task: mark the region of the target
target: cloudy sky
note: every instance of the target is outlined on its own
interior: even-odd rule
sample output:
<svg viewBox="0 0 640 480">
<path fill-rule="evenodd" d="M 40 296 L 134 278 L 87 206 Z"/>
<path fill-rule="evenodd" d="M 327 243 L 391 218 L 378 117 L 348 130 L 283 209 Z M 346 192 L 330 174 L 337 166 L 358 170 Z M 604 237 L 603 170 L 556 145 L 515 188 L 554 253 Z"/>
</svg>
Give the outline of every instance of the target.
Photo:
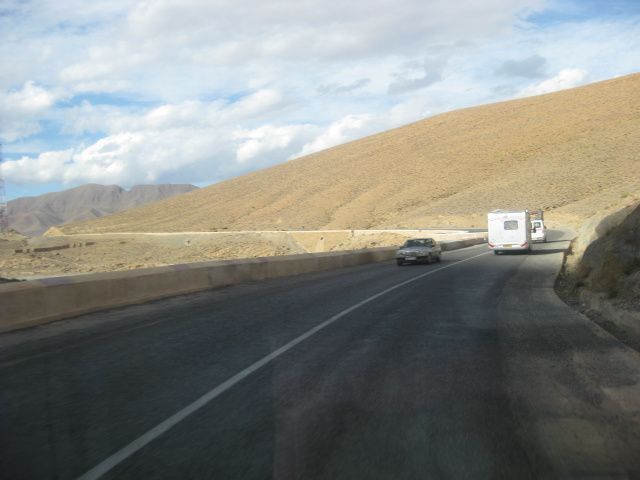
<svg viewBox="0 0 640 480">
<path fill-rule="evenodd" d="M 553 91 L 640 71 L 640 0 L 349 0 L 148 0 L 0 0 L 0 131 L 5 161 L 3 168 L 9 198 L 58 190 L 89 182 L 130 186 L 141 183 L 192 183 L 202 186 L 452 109 Z"/>
</svg>

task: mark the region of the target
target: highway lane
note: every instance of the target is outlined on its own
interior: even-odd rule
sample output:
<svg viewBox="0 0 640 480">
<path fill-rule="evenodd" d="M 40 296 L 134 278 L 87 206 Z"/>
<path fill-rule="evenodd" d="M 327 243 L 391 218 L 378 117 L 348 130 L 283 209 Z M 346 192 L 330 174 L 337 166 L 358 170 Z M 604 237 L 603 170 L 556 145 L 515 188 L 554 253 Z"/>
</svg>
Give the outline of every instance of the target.
<svg viewBox="0 0 640 480">
<path fill-rule="evenodd" d="M 112 463 L 104 478 L 539 478 L 572 472 L 574 467 L 557 461 L 564 444 L 549 448 L 548 434 L 555 427 L 549 417 L 549 400 L 572 398 L 565 390 L 561 395 L 531 368 L 537 360 L 552 368 L 556 357 L 572 353 L 565 347 L 556 352 L 536 330 L 522 328 L 524 314 L 538 316 L 516 300 L 533 286 L 527 283 L 531 268 L 535 282 L 553 275 L 563 243 L 546 244 L 549 255 L 488 255 L 484 246 L 446 253 L 441 265 L 402 267 L 384 263 L 238 286 L 90 315 L 0 337 L 0 470 L 9 478 L 76 478 L 125 448 L 128 454 Z M 126 447 L 239 372 L 338 314 L 339 318 L 260 367 L 138 450 Z M 605 438 L 627 440 L 616 455 L 599 455 L 600 473 L 614 461 L 622 473 L 634 467 L 631 454 L 638 444 L 629 427 L 608 428 Z M 630 389 L 634 356 L 615 343 L 627 376 L 622 383 Z M 627 390 L 626 409 L 608 404 L 608 414 L 630 415 L 634 404 Z M 541 404 L 528 383 L 523 385 L 517 371 L 523 371 L 545 395 Z M 533 356 L 522 357 L 514 347 L 525 342 Z M 600 388 L 576 375 L 579 388 Z M 571 372 L 572 365 L 561 358 L 561 370 Z M 600 354 L 607 354 L 584 332 Z M 574 417 L 579 416 L 581 405 L 574 405 Z M 344 313 L 367 298 L 371 301 Z M 575 450 L 587 450 L 574 440 Z M 389 288 L 414 278 L 397 289 Z"/>
</svg>

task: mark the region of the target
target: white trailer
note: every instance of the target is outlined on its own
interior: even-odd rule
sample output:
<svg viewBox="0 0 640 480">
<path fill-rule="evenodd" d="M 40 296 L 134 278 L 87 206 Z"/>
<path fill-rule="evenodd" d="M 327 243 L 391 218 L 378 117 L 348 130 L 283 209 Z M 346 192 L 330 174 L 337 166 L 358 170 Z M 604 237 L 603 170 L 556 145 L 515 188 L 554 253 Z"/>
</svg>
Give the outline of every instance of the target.
<svg viewBox="0 0 640 480">
<path fill-rule="evenodd" d="M 520 251 L 531 252 L 531 224 L 530 215 L 528 210 L 520 211 L 494 210 L 488 214 L 488 243 L 489 247 L 496 254 L 506 251 Z"/>
</svg>

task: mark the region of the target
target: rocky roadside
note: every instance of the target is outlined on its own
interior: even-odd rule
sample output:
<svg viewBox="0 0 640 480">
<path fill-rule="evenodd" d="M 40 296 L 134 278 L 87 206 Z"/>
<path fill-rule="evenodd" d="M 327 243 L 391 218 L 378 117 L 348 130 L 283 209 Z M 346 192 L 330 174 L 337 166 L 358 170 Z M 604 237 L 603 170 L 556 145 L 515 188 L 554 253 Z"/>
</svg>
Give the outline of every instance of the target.
<svg viewBox="0 0 640 480">
<path fill-rule="evenodd" d="M 640 351 L 640 202 L 635 198 L 620 208 L 604 212 L 591 218 L 580 230 L 565 258 L 563 269 L 556 284 L 556 291 L 564 301 L 586 315 L 600 326 L 632 348 Z"/>
</svg>

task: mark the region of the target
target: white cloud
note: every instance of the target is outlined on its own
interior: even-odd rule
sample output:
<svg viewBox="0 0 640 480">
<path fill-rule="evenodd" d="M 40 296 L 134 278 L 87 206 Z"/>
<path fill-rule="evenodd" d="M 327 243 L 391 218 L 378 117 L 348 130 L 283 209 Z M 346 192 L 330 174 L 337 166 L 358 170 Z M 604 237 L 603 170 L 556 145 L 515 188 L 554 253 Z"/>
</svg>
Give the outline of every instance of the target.
<svg viewBox="0 0 640 480">
<path fill-rule="evenodd" d="M 87 146 L 82 146 L 63 152 L 51 152 L 34 157 L 23 156 L 19 159 L 6 161 L 5 173 L 8 181 L 22 184 L 55 182 L 72 183 L 95 182 L 128 185 L 141 182 L 178 181 L 194 182 L 198 179 L 220 179 L 254 168 L 285 160 L 317 134 L 320 129 L 308 124 L 296 124 L 277 126 L 265 124 L 253 129 L 237 127 L 235 123 L 251 123 L 273 108 L 279 109 L 285 100 L 278 91 L 262 90 L 234 102 L 213 101 L 209 102 L 193 101 L 162 105 L 146 111 L 139 111 L 92 105 L 87 102 L 66 111 L 64 131 L 80 134 L 87 132 L 108 132 L 105 136 Z M 45 162 L 50 162 L 49 168 L 41 168 Z"/>
<path fill-rule="evenodd" d="M 300 149 L 301 143 L 309 140 L 318 129 L 311 125 L 297 125 L 279 126 L 265 125 L 252 130 L 239 130 L 234 133 L 234 139 L 238 141 L 239 145 L 236 151 L 236 158 L 239 163 L 243 163 L 260 156 L 264 156 L 268 153 L 276 151 L 280 155 L 280 159 L 287 158 L 282 156 L 287 148 L 296 143 Z"/>
<path fill-rule="evenodd" d="M 28 184 L 45 183 L 58 178 L 65 168 L 65 164 L 72 158 L 73 150 L 53 151 L 43 153 L 34 158 L 26 156 L 16 160 L 7 161 L 2 164 L 2 171 L 5 178 L 9 181 L 21 184 Z"/>
<path fill-rule="evenodd" d="M 233 104 L 225 113 L 225 121 L 234 121 L 243 120 L 249 118 L 255 118 L 263 115 L 268 112 L 272 113 L 280 109 L 285 103 L 282 95 L 279 91 L 271 89 L 262 89 L 252 94 Z"/>
<path fill-rule="evenodd" d="M 474 39 L 510 28 L 514 20 L 514 15 L 525 9 L 541 8 L 541 0 L 460 0 L 454 4 L 445 0 L 353 0 L 349 2 L 328 2 L 321 0 L 301 0 L 294 2 L 266 2 L 258 0 L 223 0 L 215 2 L 200 0 L 163 0 L 138 4 L 128 15 L 126 30 L 144 39 L 153 39 L 154 45 L 191 46 L 197 52 L 211 49 L 229 61 L 243 62 L 260 57 L 333 59 L 356 56 L 371 56 L 389 53 L 408 53 L 407 49 L 417 52 L 426 42 L 456 40 L 462 38 Z"/>
<path fill-rule="evenodd" d="M 305 144 L 297 156 L 302 156 L 317 152 L 337 145 L 367 134 L 371 132 L 375 127 L 373 125 L 375 118 L 373 115 L 363 114 L 361 115 L 349 115 L 333 123 L 326 128 L 325 131 L 310 142 Z"/>
<path fill-rule="evenodd" d="M 6 152 L 37 152 L 9 160 L 8 180 L 31 183 L 55 181 L 134 184 L 145 181 L 209 182 L 223 179 L 455 108 L 556 90 L 632 72 L 640 65 L 640 35 L 637 17 L 534 24 L 527 20 L 526 12 L 543 10 L 552 0 L 395 0 L 355 0 L 344 3 L 311 0 L 266 2 L 261 0 L 158 0 L 134 3 L 127 0 L 67 1 L 63 10 L 54 0 L 11 1 L 0 16 L 0 53 L 7 68 L 0 70 L 0 111 Z"/>
<path fill-rule="evenodd" d="M 47 152 L 36 157 L 23 156 L 19 159 L 5 161 L 4 173 L 8 181 L 21 184 L 58 182 L 67 183 L 117 183 L 126 186 L 141 182 L 171 181 L 184 170 L 200 172 L 206 178 L 221 178 L 261 166 L 266 166 L 291 158 L 312 153 L 373 132 L 382 128 L 381 119 L 371 115 L 349 115 L 325 128 L 320 128 L 311 124 L 271 125 L 267 124 L 253 129 L 232 129 L 216 122 L 216 116 L 207 115 L 207 105 L 169 105 L 158 108 L 146 115 L 119 120 L 120 125 L 137 126 L 136 130 L 115 133 L 102 138 L 90 145 L 73 150 Z M 223 119 L 226 111 L 217 109 Z"/>
<path fill-rule="evenodd" d="M 52 0 L 41 0 L 25 3 L 18 14 L 0 19 L 0 29 L 7 31 L 0 49 L 4 62 L 14 65 L 13 82 L 26 73 L 32 78 L 54 78 L 67 89 L 77 92 L 108 92 L 125 91 L 170 102 L 193 98 L 213 90 L 243 89 L 257 76 L 280 80 L 284 76 L 304 77 L 310 72 L 304 67 L 317 68 L 317 62 L 333 66 L 384 57 L 410 57 L 422 55 L 426 47 L 436 44 L 446 45 L 461 41 L 475 41 L 509 30 L 523 10 L 541 7 L 543 0 L 461 0 L 453 4 L 446 0 L 354 0 L 344 3 L 309 0 L 266 2 L 259 0 L 158 0 L 153 2 L 93 1 L 88 5 L 75 0 L 62 9 Z M 44 56 L 46 61 L 35 61 L 34 56 Z"/>
<path fill-rule="evenodd" d="M 101 132 L 112 134 L 124 131 L 147 129 L 165 130 L 175 128 L 218 128 L 223 127 L 229 130 L 236 128 L 236 123 L 258 122 L 266 116 L 272 116 L 287 105 L 287 101 L 279 91 L 272 89 L 260 89 L 233 102 L 226 100 L 215 100 L 211 101 L 189 100 L 176 103 L 167 103 L 147 109 L 139 107 L 117 107 L 106 105 L 93 105 L 86 101 L 62 112 L 63 130 L 77 135 L 86 132 Z"/>
<path fill-rule="evenodd" d="M 562 70 L 555 76 L 535 84 L 529 85 L 520 92 L 518 96 L 527 97 L 525 96 L 539 95 L 553 92 L 578 86 L 584 83 L 587 77 L 588 72 L 584 70 L 576 68 L 567 68 Z"/>
<path fill-rule="evenodd" d="M 92 182 L 111 184 L 116 183 L 127 186 L 142 182 L 155 182 L 167 175 L 174 178 L 179 175 L 181 169 L 200 164 L 219 153 L 224 144 L 220 144 L 218 139 L 201 130 L 173 129 L 166 131 L 143 130 L 134 132 L 124 132 L 102 138 L 89 146 L 73 150 L 47 152 L 35 157 L 24 156 L 20 159 L 4 161 L 3 171 L 7 181 L 22 184 L 29 184 L 57 182 L 68 184 Z M 227 157 L 231 154 L 230 148 L 225 154 Z"/>
<path fill-rule="evenodd" d="M 11 141 L 34 134 L 40 130 L 38 119 L 52 107 L 56 99 L 56 95 L 32 81 L 28 81 L 19 89 L 6 92 L 0 92 L 0 136 L 6 141 Z"/>
<path fill-rule="evenodd" d="M 55 97 L 52 93 L 37 85 L 32 80 L 25 83 L 21 90 L 5 93 L 1 98 L 3 107 L 15 114 L 22 115 L 32 115 L 40 112 L 53 104 Z"/>
</svg>

